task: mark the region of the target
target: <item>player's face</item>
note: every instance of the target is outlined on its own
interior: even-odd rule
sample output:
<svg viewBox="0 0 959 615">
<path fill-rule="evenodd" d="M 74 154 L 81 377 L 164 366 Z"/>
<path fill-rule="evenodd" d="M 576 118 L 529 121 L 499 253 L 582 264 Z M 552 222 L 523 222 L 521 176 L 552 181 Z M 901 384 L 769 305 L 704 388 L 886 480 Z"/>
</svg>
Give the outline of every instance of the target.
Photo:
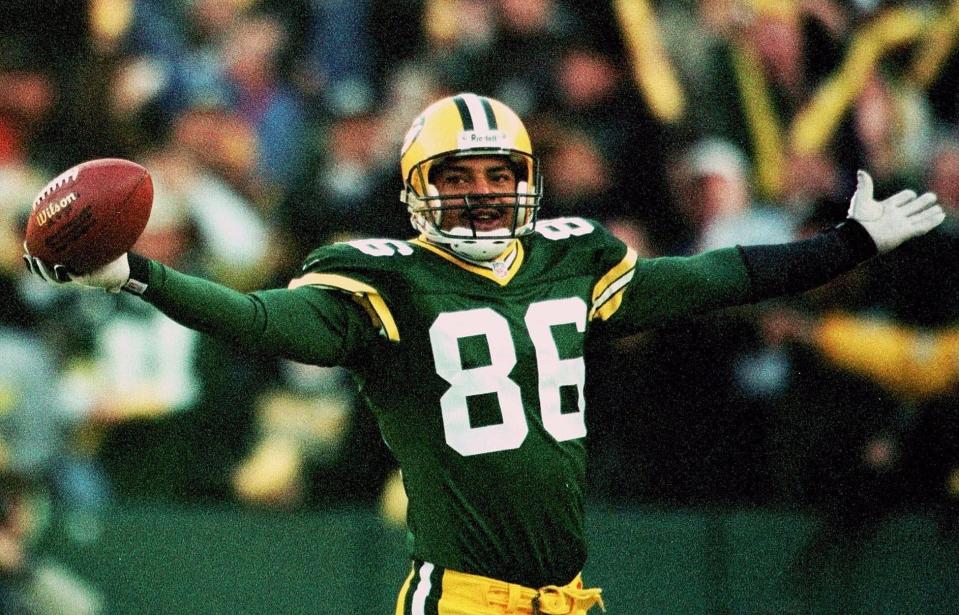
<svg viewBox="0 0 959 615">
<path fill-rule="evenodd" d="M 432 182 L 441 196 L 468 196 L 470 208 L 454 208 L 443 212 L 441 226 L 444 231 L 459 227 L 471 228 L 477 231 L 488 231 L 512 227 L 516 213 L 514 207 L 499 207 L 495 205 L 514 205 L 516 196 L 485 196 L 500 193 L 515 193 L 517 185 L 517 176 L 506 158 L 494 156 L 473 157 L 455 158 L 445 163 L 438 169 Z M 464 204 L 466 201 L 448 200 L 444 204 L 454 206 Z"/>
</svg>

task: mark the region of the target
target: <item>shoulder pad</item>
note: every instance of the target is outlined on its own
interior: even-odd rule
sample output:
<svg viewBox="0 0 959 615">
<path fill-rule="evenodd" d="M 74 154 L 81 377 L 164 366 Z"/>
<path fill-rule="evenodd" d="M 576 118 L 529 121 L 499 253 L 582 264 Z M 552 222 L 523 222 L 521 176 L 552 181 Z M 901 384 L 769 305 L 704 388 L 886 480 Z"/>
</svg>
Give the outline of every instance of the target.
<svg viewBox="0 0 959 615">
<path fill-rule="evenodd" d="M 537 221 L 536 232 L 539 236 L 538 241 L 548 244 L 575 262 L 584 263 L 597 275 L 591 297 L 590 319 L 608 320 L 619 308 L 626 288 L 632 279 L 638 255 L 597 221 L 576 217 L 562 217 Z"/>
<path fill-rule="evenodd" d="M 289 288 L 309 286 L 344 292 L 352 296 L 366 308 L 375 325 L 379 326 L 383 335 L 392 341 L 399 341 L 399 335 L 394 318 L 384 296 L 384 285 L 393 273 L 403 271 L 403 258 L 412 255 L 414 251 L 407 242 L 393 239 L 363 239 L 347 242 L 342 242 L 319 248 L 311 253 L 304 262 L 301 275 L 289 283 Z"/>
<path fill-rule="evenodd" d="M 408 242 L 402 240 L 373 238 L 340 242 L 316 249 L 307 257 L 301 269 L 305 272 L 327 270 L 333 268 L 339 269 L 366 268 L 388 268 L 397 264 L 391 261 L 400 260 L 404 256 L 411 256 L 415 252 Z"/>
<path fill-rule="evenodd" d="M 560 217 L 549 219 L 543 219 L 536 222 L 534 235 L 551 243 L 564 244 L 564 250 L 600 250 L 621 248 L 624 244 L 611 233 L 598 221 L 579 217 Z"/>
</svg>

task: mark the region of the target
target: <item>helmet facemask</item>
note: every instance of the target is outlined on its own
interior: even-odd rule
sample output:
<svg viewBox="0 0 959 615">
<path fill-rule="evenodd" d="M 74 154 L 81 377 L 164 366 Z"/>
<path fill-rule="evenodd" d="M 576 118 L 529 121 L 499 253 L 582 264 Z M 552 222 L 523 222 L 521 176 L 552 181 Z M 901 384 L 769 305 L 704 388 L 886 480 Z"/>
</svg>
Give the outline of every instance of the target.
<svg viewBox="0 0 959 615">
<path fill-rule="evenodd" d="M 407 206 L 413 227 L 432 243 L 440 245 L 469 260 L 488 261 L 499 257 L 516 238 L 533 231 L 541 198 L 541 180 L 538 160 L 533 153 L 528 134 L 521 120 L 509 107 L 494 99 L 470 93 L 462 93 L 435 102 L 414 120 L 405 138 L 401 153 L 401 167 L 404 183 L 401 199 Z M 455 165 L 456 160 L 476 157 L 503 159 L 516 176 L 514 185 L 493 184 L 489 192 L 463 193 L 457 190 L 441 195 L 435 180 L 446 164 Z M 494 223 L 480 221 L 494 209 L 502 213 L 510 224 L 494 229 Z M 451 228 L 450 215 L 465 223 Z M 473 217 L 476 210 L 486 210 Z"/>
<path fill-rule="evenodd" d="M 489 152 L 472 151 L 467 154 L 441 155 L 425 161 L 413 167 L 402 198 L 407 204 L 413 226 L 431 242 L 444 245 L 454 252 L 470 260 L 483 261 L 495 259 L 506 250 L 514 238 L 533 232 L 541 194 L 530 189 L 530 179 L 539 177 L 538 162 L 530 155 L 520 152 L 505 153 L 501 151 Z M 467 157 L 507 157 L 517 177 L 515 191 L 441 195 L 433 182 L 433 177 L 442 164 L 454 157 Z M 491 230 L 478 230 L 472 211 L 497 209 L 505 216 L 512 212 L 512 222 L 504 227 Z M 467 225 L 443 229 L 444 216 L 455 210 L 464 212 Z M 422 186 L 422 194 L 417 193 L 416 186 Z M 535 178 L 532 184 L 539 185 Z"/>
</svg>

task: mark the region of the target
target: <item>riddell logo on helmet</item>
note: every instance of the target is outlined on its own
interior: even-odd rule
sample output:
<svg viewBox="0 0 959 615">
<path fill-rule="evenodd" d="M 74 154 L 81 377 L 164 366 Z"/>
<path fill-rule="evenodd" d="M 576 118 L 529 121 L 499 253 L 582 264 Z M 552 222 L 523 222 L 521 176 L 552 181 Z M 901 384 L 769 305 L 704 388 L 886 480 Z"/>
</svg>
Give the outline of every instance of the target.
<svg viewBox="0 0 959 615">
<path fill-rule="evenodd" d="M 458 145 L 460 149 L 470 149 L 480 147 L 505 148 L 509 146 L 508 137 L 506 133 L 502 131 L 462 131 L 458 137 Z"/>
</svg>

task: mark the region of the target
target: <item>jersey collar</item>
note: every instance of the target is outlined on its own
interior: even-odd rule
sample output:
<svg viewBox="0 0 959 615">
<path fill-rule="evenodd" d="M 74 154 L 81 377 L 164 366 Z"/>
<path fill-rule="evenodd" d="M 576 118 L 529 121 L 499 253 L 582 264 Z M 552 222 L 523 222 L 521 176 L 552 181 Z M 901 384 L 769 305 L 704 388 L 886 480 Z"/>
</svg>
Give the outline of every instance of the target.
<svg viewBox="0 0 959 615">
<path fill-rule="evenodd" d="M 514 238 L 503 254 L 491 261 L 474 261 L 466 259 L 436 244 L 431 243 L 421 234 L 417 239 L 409 240 L 411 244 L 421 247 L 433 253 L 467 271 L 491 280 L 501 286 L 507 285 L 517 273 L 525 257 L 523 245 L 519 240 Z"/>
</svg>

